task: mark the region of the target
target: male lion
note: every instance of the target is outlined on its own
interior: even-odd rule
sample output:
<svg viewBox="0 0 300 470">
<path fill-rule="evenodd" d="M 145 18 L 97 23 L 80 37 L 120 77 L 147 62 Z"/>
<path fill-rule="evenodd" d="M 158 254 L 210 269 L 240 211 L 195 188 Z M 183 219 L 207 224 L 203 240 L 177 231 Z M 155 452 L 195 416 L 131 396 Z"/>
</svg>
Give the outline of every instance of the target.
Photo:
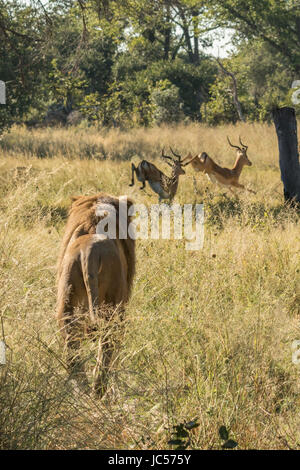
<svg viewBox="0 0 300 470">
<path fill-rule="evenodd" d="M 57 317 L 67 346 L 68 367 L 78 382 L 87 389 L 88 383 L 83 363 L 80 359 L 80 346 L 83 333 L 88 330 L 87 324 L 94 328 L 98 320 L 104 320 L 106 325 L 116 312 L 121 318 L 125 303 L 129 300 L 135 269 L 135 242 L 132 238 L 120 239 L 121 224 L 127 230 L 130 219 L 127 215 L 129 207 L 134 203 L 130 200 L 123 197 L 119 198 L 101 193 L 94 196 L 84 196 L 74 197 L 66 227 L 58 264 L 58 280 Z M 99 352 L 94 374 L 95 379 L 94 388 L 96 393 L 102 396 L 106 391 L 108 376 L 113 350 L 113 339 L 110 334 L 108 340 L 100 337 L 99 344 Z M 109 215 L 110 211 L 116 215 L 116 239 L 111 238 L 99 228 L 101 220 Z M 83 322 L 78 321 L 80 317 L 86 318 Z M 121 204 L 125 210 L 120 211 Z"/>
</svg>

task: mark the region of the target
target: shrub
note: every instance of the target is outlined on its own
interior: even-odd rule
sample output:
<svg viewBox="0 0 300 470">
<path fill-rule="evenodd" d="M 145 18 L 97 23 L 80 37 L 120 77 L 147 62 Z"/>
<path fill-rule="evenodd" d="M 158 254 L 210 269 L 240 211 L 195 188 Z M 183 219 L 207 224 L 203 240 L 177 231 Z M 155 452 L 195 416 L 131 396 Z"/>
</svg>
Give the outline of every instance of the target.
<svg viewBox="0 0 300 470">
<path fill-rule="evenodd" d="M 156 124 L 169 123 L 178 122 L 184 118 L 184 115 L 182 110 L 183 104 L 180 99 L 179 90 L 176 86 L 171 84 L 168 80 L 163 80 L 165 81 L 160 81 L 151 93 L 150 98 L 151 102 L 153 105 L 153 122 Z"/>
</svg>

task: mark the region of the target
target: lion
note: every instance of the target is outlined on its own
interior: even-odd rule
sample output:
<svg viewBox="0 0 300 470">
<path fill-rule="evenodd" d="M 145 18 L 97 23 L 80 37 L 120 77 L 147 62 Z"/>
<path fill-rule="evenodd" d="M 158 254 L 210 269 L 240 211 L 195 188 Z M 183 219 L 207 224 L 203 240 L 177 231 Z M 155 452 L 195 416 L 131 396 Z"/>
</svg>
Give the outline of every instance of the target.
<svg viewBox="0 0 300 470">
<path fill-rule="evenodd" d="M 126 233 L 131 219 L 127 214 L 133 202 L 125 197 L 116 197 L 101 193 L 93 196 L 81 196 L 72 198 L 72 204 L 65 230 L 58 262 L 57 277 L 57 318 L 64 337 L 67 351 L 67 362 L 70 373 L 84 389 L 89 389 L 88 381 L 83 363 L 80 359 L 80 351 L 81 339 L 86 331 L 85 324 L 95 325 L 99 318 L 107 324 L 111 316 L 117 312 L 118 319 L 122 320 L 125 305 L 130 296 L 135 270 L 135 241 L 131 238 L 120 238 L 120 224 L 126 224 Z M 97 364 L 94 370 L 94 390 L 97 395 L 103 396 L 106 390 L 111 360 L 114 349 L 113 343 L 114 337 L 106 339 L 100 337 Z M 109 238 L 106 232 L 99 231 L 99 223 L 108 215 L 110 211 L 115 212 L 116 228 L 116 239 Z M 126 205 L 126 211 L 119 212 L 122 203 Z M 79 323 L 79 316 L 85 320 Z M 119 220 L 120 213 L 123 218 Z"/>
</svg>

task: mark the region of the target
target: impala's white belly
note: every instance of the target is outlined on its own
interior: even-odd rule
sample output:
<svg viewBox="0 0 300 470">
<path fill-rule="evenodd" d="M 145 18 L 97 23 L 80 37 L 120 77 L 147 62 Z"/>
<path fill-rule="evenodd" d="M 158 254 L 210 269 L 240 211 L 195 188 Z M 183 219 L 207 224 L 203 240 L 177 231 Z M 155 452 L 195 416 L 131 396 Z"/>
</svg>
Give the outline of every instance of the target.
<svg viewBox="0 0 300 470">
<path fill-rule="evenodd" d="M 150 186 L 154 192 L 156 192 L 161 198 L 166 199 L 170 197 L 169 194 L 164 191 L 160 183 L 158 182 L 148 181 Z"/>
<path fill-rule="evenodd" d="M 212 174 L 206 174 L 207 179 L 213 183 L 213 184 L 217 184 L 218 183 L 214 175 Z"/>
<path fill-rule="evenodd" d="M 211 181 L 211 183 L 219 185 L 225 187 L 226 187 L 228 186 L 220 182 L 216 179 L 215 175 L 211 173 L 212 174 L 208 174 L 206 173 L 207 178 Z"/>
</svg>

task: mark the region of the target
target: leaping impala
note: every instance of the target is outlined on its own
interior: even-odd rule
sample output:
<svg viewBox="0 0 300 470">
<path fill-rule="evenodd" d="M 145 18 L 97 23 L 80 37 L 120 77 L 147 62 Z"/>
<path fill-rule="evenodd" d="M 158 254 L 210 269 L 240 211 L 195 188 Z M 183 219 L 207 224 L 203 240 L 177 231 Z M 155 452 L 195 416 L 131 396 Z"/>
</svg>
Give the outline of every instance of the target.
<svg viewBox="0 0 300 470">
<path fill-rule="evenodd" d="M 252 164 L 247 155 L 248 146 L 242 143 L 241 138 L 239 140 L 241 147 L 232 144 L 227 136 L 228 142 L 230 146 L 237 149 L 237 157 L 233 168 L 231 169 L 225 168 L 220 166 L 205 152 L 194 157 L 190 153 L 182 162 L 186 162 L 184 165 L 191 164 L 194 170 L 198 172 L 204 172 L 208 178 L 212 183 L 221 185 L 229 188 L 230 191 L 234 193 L 231 187 L 244 189 L 256 195 L 255 191 L 252 190 L 239 183 L 239 178 L 241 174 L 242 170 L 245 165 L 252 166 Z"/>
<path fill-rule="evenodd" d="M 167 164 L 172 168 L 172 172 L 171 177 L 168 177 L 153 164 L 145 160 L 139 163 L 137 167 L 132 163 L 132 181 L 129 186 L 134 186 L 134 172 L 138 180 L 143 183 L 141 188 L 141 190 L 145 188 L 145 183 L 147 180 L 151 188 L 159 197 L 159 203 L 163 199 L 169 199 L 170 204 L 171 203 L 177 191 L 178 186 L 179 176 L 185 174 L 185 172 L 182 168 L 181 156 L 176 154 L 170 147 L 172 153 L 177 159 L 177 160 L 165 154 L 163 148 L 161 157 L 165 159 Z"/>
</svg>

